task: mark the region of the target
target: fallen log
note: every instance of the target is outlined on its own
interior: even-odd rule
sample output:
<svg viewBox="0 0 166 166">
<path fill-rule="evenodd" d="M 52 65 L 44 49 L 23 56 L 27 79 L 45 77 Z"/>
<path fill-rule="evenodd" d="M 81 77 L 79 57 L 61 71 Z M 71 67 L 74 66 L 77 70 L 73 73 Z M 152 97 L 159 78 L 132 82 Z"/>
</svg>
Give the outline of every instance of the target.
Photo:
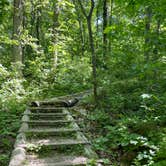
<svg viewBox="0 0 166 166">
<path fill-rule="evenodd" d="M 83 97 L 88 95 L 92 93 L 92 90 L 88 90 L 83 92 L 82 92 L 69 95 L 65 96 L 57 97 L 58 98 L 53 98 L 48 100 L 42 101 L 35 101 L 31 102 L 30 106 L 34 107 L 47 106 L 63 107 L 72 107 L 76 105 L 74 104 L 77 104 Z"/>
<path fill-rule="evenodd" d="M 35 107 L 48 106 L 63 107 L 72 107 L 80 101 L 76 98 L 72 99 L 66 100 L 61 100 L 47 101 L 36 101 L 32 102 L 30 106 Z"/>
</svg>

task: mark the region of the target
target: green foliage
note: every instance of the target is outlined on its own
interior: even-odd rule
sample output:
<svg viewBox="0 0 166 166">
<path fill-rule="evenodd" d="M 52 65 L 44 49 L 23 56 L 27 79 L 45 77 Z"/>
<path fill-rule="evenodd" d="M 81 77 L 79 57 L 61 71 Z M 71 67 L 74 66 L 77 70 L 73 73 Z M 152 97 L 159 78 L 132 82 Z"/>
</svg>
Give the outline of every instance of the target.
<svg viewBox="0 0 166 166">
<path fill-rule="evenodd" d="M 128 165 L 165 165 L 165 120 L 166 122 L 165 112 L 166 108 L 165 69 L 166 60 L 165 55 L 166 32 L 165 25 L 165 0 L 137 0 L 128 0 L 108 1 L 107 7 L 110 12 L 107 13 L 107 27 L 103 30 L 103 1 L 99 0 L 95 0 L 95 9 L 92 18 L 92 27 L 95 44 L 97 75 L 98 95 L 98 107 L 94 109 L 94 103 L 93 96 L 84 100 L 84 104 L 90 107 L 90 113 L 87 117 L 93 130 L 94 146 L 101 157 L 110 158 L 117 166 L 119 161 Z M 1 0 L 0 3 L 0 125 L 2 140 L 0 136 L 2 155 L 0 150 L 0 165 L 7 165 L 10 150 L 15 134 L 19 126 L 18 116 L 20 116 L 27 104 L 33 100 L 54 97 L 82 91 L 86 89 L 91 89 L 93 83 L 89 40 L 86 20 L 83 15 L 77 1 L 63 0 L 59 1 L 43 0 L 45 1 L 27 0 L 24 4 L 24 25 L 20 32 L 18 40 L 12 40 L 13 28 L 13 3 L 9 0 Z M 19 40 L 23 50 L 23 65 L 18 63 L 12 65 L 13 57 L 12 47 L 17 45 Z M 83 2 L 86 11 L 89 11 L 90 1 Z M 151 17 L 148 21 L 147 8 L 151 8 L 152 13 Z M 106 45 L 103 46 L 104 35 L 106 35 Z M 94 165 L 96 161 L 92 160 L 90 165 Z M 31 147 L 33 151 L 36 147 Z"/>
<path fill-rule="evenodd" d="M 11 109 L 11 107 L 15 108 L 15 106 L 24 100 L 25 92 L 23 85 L 24 79 L 20 78 L 19 75 L 20 73 L 17 72 L 20 71 L 15 68 L 19 68 L 19 64 L 17 64 L 12 66 L 12 70 L 10 71 L 8 71 L 5 67 L 1 66 L 0 71 L 1 69 L 1 80 L 0 84 L 1 88 L 0 93 L 0 106 L 4 109 Z"/>
<path fill-rule="evenodd" d="M 7 160 L 9 160 L 9 156 L 4 154 L 0 155 L 0 164 L 3 165 L 7 165 L 9 161 Z"/>
<path fill-rule="evenodd" d="M 8 165 L 9 160 L 11 152 L 13 148 L 13 146 L 17 132 L 20 126 L 20 119 L 21 117 L 20 110 L 14 110 L 14 109 L 10 111 L 0 111 L 0 150 L 1 148 L 0 155 L 0 165 Z"/>
</svg>

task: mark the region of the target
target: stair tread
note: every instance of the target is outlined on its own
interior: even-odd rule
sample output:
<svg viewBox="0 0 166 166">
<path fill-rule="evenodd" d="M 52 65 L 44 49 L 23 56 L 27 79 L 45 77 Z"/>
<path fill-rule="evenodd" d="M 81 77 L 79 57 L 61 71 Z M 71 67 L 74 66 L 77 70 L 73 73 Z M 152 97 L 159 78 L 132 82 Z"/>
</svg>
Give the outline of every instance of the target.
<svg viewBox="0 0 166 166">
<path fill-rule="evenodd" d="M 24 115 L 35 116 L 63 116 L 68 114 L 66 113 L 62 113 L 64 112 L 60 113 L 24 113 Z"/>
<path fill-rule="evenodd" d="M 21 122 L 32 123 L 64 123 L 75 122 L 77 121 L 69 120 L 31 120 L 27 121 L 23 121 Z"/>
<path fill-rule="evenodd" d="M 75 131 L 80 131 L 80 129 L 79 128 L 75 129 L 61 128 L 57 129 L 56 127 L 56 129 L 52 128 L 53 129 L 30 129 L 24 132 L 28 133 L 33 132 L 39 133 L 42 132 L 46 133 L 53 132 L 69 132 L 72 131 L 70 132 Z"/>
<path fill-rule="evenodd" d="M 54 156 L 50 157 L 40 158 L 33 156 L 27 156 L 27 166 L 64 166 L 86 164 L 88 160 L 89 159 L 83 156 L 75 156 L 63 155 L 59 155 L 55 154 Z"/>
<path fill-rule="evenodd" d="M 29 110 L 49 110 L 47 109 L 52 110 L 57 110 L 55 109 L 59 110 L 62 110 L 67 108 L 65 107 L 29 107 Z"/>
<path fill-rule="evenodd" d="M 31 139 L 26 141 L 26 142 L 27 143 L 20 145 L 24 147 L 28 146 L 28 144 L 40 145 L 51 146 L 66 145 L 70 145 L 85 144 L 89 144 L 91 143 L 86 140 L 82 139 L 68 139 L 64 138 L 58 139 L 54 137 L 55 138 L 51 137 L 53 138 L 38 139 Z"/>
</svg>

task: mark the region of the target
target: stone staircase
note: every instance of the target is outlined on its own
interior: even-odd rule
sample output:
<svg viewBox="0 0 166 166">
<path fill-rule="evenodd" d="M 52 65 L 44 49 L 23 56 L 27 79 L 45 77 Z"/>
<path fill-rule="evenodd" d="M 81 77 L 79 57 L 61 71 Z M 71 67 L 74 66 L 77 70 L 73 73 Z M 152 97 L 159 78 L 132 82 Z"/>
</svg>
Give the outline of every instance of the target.
<svg viewBox="0 0 166 166">
<path fill-rule="evenodd" d="M 46 104 L 43 106 L 35 107 L 31 107 L 26 110 L 23 115 L 22 120 L 22 124 L 17 137 L 9 166 L 58 166 L 87 165 L 91 159 L 97 159 L 97 154 L 91 149 L 91 144 L 84 135 L 81 129 L 77 124 L 77 120 L 74 119 L 70 111 L 70 108 L 62 107 L 57 107 L 52 105 L 50 106 Z M 95 165 L 101 165 L 99 161 L 99 163 Z"/>
</svg>

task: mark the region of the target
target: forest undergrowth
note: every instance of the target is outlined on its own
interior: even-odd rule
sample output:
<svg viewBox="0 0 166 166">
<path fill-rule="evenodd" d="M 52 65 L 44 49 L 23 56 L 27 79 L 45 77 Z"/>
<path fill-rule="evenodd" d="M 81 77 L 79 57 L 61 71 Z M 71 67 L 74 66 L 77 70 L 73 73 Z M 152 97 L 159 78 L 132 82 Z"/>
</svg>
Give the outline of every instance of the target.
<svg viewBox="0 0 166 166">
<path fill-rule="evenodd" d="M 0 166 L 7 166 L 13 147 L 23 112 L 31 101 L 38 100 L 48 99 L 59 96 L 67 95 L 92 89 L 93 94 L 83 100 L 83 108 L 86 108 L 87 114 L 84 118 L 88 123 L 84 124 L 87 134 L 100 158 L 104 158 L 106 163 L 110 160 L 111 166 L 166 166 L 166 160 L 166 58 L 165 54 L 166 42 L 166 23 L 165 0 L 88 0 L 84 1 L 78 0 L 32 0 L 1 0 L 0 3 Z"/>
</svg>

